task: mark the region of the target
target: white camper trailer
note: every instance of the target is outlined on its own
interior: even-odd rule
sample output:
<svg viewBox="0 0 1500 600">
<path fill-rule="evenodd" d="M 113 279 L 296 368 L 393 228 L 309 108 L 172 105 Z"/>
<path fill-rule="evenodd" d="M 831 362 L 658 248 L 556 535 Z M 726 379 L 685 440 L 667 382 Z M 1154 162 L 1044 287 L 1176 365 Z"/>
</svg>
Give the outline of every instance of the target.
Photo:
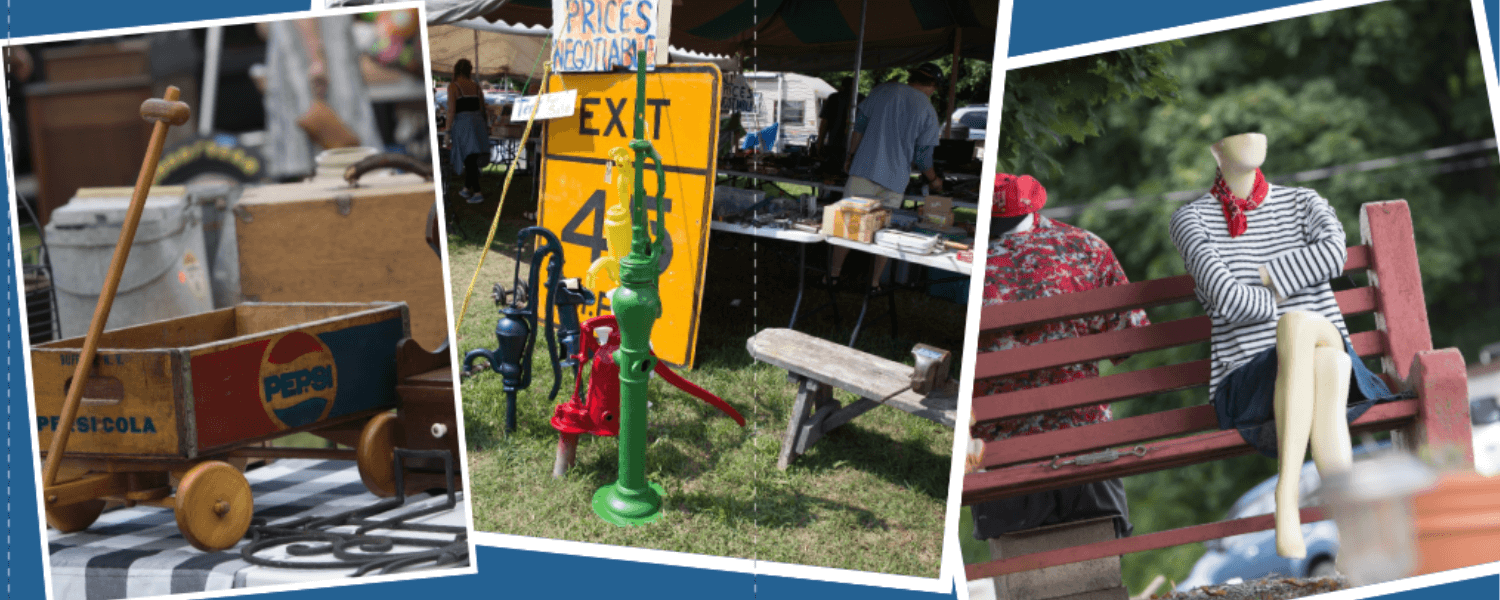
<svg viewBox="0 0 1500 600">
<path fill-rule="evenodd" d="M 794 73 L 772 72 L 750 72 L 745 74 L 754 93 L 757 111 L 743 115 L 741 123 L 751 133 L 760 131 L 776 123 L 780 123 L 775 147 L 775 151 L 782 151 L 788 146 L 806 147 L 816 140 L 819 126 L 819 114 L 823 100 L 836 91 L 834 87 L 821 79 Z"/>
</svg>

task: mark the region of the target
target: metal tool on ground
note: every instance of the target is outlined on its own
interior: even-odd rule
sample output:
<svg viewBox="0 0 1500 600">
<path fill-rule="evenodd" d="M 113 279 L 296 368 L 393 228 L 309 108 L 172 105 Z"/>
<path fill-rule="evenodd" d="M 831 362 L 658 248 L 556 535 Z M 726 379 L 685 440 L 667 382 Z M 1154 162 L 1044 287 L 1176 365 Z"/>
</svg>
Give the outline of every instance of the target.
<svg viewBox="0 0 1500 600">
<path fill-rule="evenodd" d="M 516 395 L 530 386 L 533 351 L 538 330 L 538 297 L 534 291 L 538 288 L 542 262 L 547 261 L 547 300 L 541 333 L 547 343 L 554 376 L 548 400 L 554 400 L 560 388 L 563 367 L 572 365 L 571 353 L 577 350 L 580 325 L 577 307 L 591 305 L 595 300 L 592 292 L 580 285 L 577 279 L 562 279 L 563 258 L 561 243 L 555 234 L 542 227 L 527 227 L 518 233 L 518 256 L 522 256 L 528 243 L 538 238 L 546 241 L 531 254 L 529 276 L 522 281 L 519 261 L 515 264 L 514 285 L 509 291 L 497 283 L 493 296 L 501 314 L 495 329 L 498 346 L 494 349 L 474 349 L 464 356 L 464 373 L 471 375 L 482 369 L 474 364 L 480 359 L 487 361 L 489 368 L 503 377 L 506 400 L 506 433 L 516 430 Z"/>
<path fill-rule="evenodd" d="M 575 390 L 570 401 L 557 406 L 550 424 L 560 433 L 553 475 L 561 478 L 573 464 L 579 435 L 616 436 L 619 432 L 620 400 L 619 367 L 613 358 L 621 343 L 617 318 L 613 315 L 602 315 L 583 323 L 583 345 L 576 356 Z M 721 398 L 683 378 L 658 360 L 653 371 L 666 382 L 711 405 L 728 415 L 742 427 L 746 424 L 743 416 Z M 586 390 L 583 384 L 585 364 L 593 365 Z"/>
<path fill-rule="evenodd" d="M 104 330 L 145 205 L 145 201 L 153 181 L 169 126 L 185 124 L 191 117 L 191 110 L 186 103 L 178 101 L 180 89 L 169 85 L 162 99 L 149 99 L 141 105 L 140 114 L 144 119 L 155 122 L 152 134 L 121 233 L 95 312 L 81 349 L 72 381 L 81 383 L 69 387 L 60 418 L 60 427 L 52 439 L 42 479 L 44 488 L 52 486 L 55 482 L 85 387 L 81 382 L 88 382 L 98 348 L 99 339 Z"/>
</svg>

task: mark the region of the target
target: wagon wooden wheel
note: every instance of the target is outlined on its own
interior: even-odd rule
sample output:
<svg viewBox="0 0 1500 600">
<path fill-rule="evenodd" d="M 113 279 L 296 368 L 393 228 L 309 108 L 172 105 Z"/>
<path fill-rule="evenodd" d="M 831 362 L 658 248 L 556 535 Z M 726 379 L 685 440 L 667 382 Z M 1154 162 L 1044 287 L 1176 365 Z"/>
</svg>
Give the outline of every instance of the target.
<svg viewBox="0 0 1500 600">
<path fill-rule="evenodd" d="M 94 523 L 102 513 L 106 504 L 104 500 L 94 499 L 61 506 L 47 506 L 46 511 L 46 520 L 49 526 L 63 533 L 70 533 L 84 530 Z"/>
<path fill-rule="evenodd" d="M 394 412 L 383 412 L 370 419 L 363 429 L 356 451 L 356 461 L 359 473 L 364 484 L 375 495 L 381 497 L 391 497 L 397 493 L 394 466 L 395 448 L 399 446 L 401 433 L 400 422 Z"/>
<path fill-rule="evenodd" d="M 191 468 L 180 480 L 175 494 L 175 516 L 179 529 L 191 545 L 206 552 L 222 550 L 232 547 L 244 537 L 250 525 L 254 510 L 250 485 L 242 473 L 232 465 L 219 461 L 206 461 Z"/>
<path fill-rule="evenodd" d="M 104 499 L 90 498 L 85 500 L 64 504 L 59 504 L 49 500 L 46 504 L 45 516 L 48 525 L 63 533 L 70 533 L 87 529 L 102 513 L 106 505 Z M 66 483 L 74 482 L 90 475 L 86 470 L 70 466 L 62 468 L 60 478 Z"/>
</svg>

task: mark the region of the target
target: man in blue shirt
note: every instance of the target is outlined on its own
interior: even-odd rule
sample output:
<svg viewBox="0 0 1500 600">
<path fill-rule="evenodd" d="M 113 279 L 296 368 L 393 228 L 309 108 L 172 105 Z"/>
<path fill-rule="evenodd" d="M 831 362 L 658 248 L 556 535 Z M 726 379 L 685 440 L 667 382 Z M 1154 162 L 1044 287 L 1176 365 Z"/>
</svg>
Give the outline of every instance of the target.
<svg viewBox="0 0 1500 600">
<path fill-rule="evenodd" d="M 930 100 L 943 76 L 941 68 L 931 63 L 924 63 L 908 74 L 908 83 L 890 82 L 876 86 L 858 108 L 851 147 L 853 151 L 845 164 L 849 176 L 844 195 L 877 198 L 888 208 L 900 208 L 913 166 L 919 171 L 933 193 L 942 193 L 942 182 L 933 168 L 933 152 L 939 142 L 940 127 L 937 115 Z M 829 271 L 830 282 L 836 282 L 849 249 L 835 246 Z M 888 261 L 886 257 L 876 255 L 870 287 L 876 288 Z"/>
</svg>

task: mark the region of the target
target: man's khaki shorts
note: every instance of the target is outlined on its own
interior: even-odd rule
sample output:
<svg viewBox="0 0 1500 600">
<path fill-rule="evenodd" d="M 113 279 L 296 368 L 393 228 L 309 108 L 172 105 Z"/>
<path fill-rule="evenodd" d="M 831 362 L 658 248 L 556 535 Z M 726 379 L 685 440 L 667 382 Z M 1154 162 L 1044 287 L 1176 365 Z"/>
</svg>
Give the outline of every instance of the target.
<svg viewBox="0 0 1500 600">
<path fill-rule="evenodd" d="M 879 199 L 884 207 L 895 209 L 900 208 L 904 199 L 904 193 L 890 190 L 866 178 L 851 175 L 845 186 L 845 196 L 867 197 Z"/>
</svg>

